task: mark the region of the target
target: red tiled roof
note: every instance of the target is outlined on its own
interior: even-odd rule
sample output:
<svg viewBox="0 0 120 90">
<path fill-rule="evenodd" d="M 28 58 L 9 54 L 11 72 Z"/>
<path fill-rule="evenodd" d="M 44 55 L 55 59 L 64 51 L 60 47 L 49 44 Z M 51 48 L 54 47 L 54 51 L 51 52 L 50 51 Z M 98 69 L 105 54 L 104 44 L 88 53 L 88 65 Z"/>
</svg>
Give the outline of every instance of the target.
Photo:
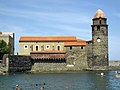
<svg viewBox="0 0 120 90">
<path fill-rule="evenodd" d="M 57 42 L 62 41 L 64 42 L 69 41 L 77 41 L 76 37 L 74 36 L 45 36 L 47 37 L 42 36 L 44 37 L 40 36 L 42 37 L 38 36 L 39 37 L 32 36 L 34 37 L 30 36 L 32 37 L 28 36 L 24 36 L 20 37 L 19 43 L 20 42 L 30 42 L 43 41 L 43 42 L 46 41 L 59 41 Z"/>
<path fill-rule="evenodd" d="M 62 51 L 54 50 L 45 50 L 43 51 L 33 51 L 29 53 L 33 54 L 31 53 L 37 53 L 35 54 L 40 53 L 66 53 L 66 51 L 60 50 Z"/>
<path fill-rule="evenodd" d="M 86 44 L 86 42 L 65 42 L 65 46 L 85 46 Z"/>
<path fill-rule="evenodd" d="M 87 40 L 77 39 L 77 41 L 85 41 Z"/>
<path fill-rule="evenodd" d="M 77 41 L 75 42 L 65 42 L 64 45 L 67 46 L 81 46 L 82 44 L 82 46 L 86 45 L 86 41 L 85 40 L 77 39 Z"/>
</svg>

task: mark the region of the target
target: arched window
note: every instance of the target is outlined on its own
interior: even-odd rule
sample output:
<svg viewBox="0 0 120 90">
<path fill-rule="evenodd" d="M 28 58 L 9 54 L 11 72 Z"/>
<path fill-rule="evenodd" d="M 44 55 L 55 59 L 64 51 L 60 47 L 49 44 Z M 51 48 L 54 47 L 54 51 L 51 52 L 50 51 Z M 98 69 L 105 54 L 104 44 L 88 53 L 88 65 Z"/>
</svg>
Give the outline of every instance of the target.
<svg viewBox="0 0 120 90">
<path fill-rule="evenodd" d="M 38 46 L 36 46 L 36 51 L 38 51 Z"/>
<path fill-rule="evenodd" d="M 100 31 L 100 26 L 98 24 L 97 29 L 97 31 Z"/>
<path fill-rule="evenodd" d="M 60 50 L 60 46 L 57 46 L 58 52 Z"/>
<path fill-rule="evenodd" d="M 101 24 L 101 20 L 99 20 L 99 24 Z"/>
</svg>

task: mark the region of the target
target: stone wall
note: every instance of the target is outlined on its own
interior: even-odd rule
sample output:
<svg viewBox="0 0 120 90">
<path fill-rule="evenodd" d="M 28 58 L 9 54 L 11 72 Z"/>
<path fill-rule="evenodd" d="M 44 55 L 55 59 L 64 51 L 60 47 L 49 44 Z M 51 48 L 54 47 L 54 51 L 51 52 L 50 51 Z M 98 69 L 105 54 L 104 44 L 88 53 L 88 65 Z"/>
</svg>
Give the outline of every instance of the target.
<svg viewBox="0 0 120 90">
<path fill-rule="evenodd" d="M 81 71 L 82 69 L 78 67 L 77 69 L 75 65 L 68 65 L 65 63 L 34 63 L 34 65 L 32 67 L 31 72 L 36 72 L 34 73 L 41 72 L 62 72 L 66 71 L 64 72 L 69 71 Z"/>
<path fill-rule="evenodd" d="M 36 63 L 38 62 L 34 63 L 33 62 L 32 69 L 31 71 L 34 72 L 56 72 L 63 71 L 61 72 L 66 71 L 78 71 L 88 68 L 87 57 L 86 51 L 86 47 L 82 46 L 75 46 L 77 47 L 72 47 L 72 49 L 69 48 L 71 47 L 67 47 L 65 48 L 66 50 L 66 62 L 62 63 Z"/>
<path fill-rule="evenodd" d="M 58 71 L 56 72 L 63 71 L 77 71 L 82 70 L 87 68 L 88 66 L 87 60 L 86 47 L 82 46 L 81 47 L 79 46 L 75 47 L 72 47 L 72 49 L 71 51 L 69 47 L 66 47 L 66 52 L 67 50 L 66 57 L 66 62 L 60 63 L 45 63 L 33 62 L 31 58 L 29 57 L 31 56 L 12 55 L 8 55 L 7 59 L 8 58 L 9 59 L 8 66 L 9 67 L 8 70 L 10 72 L 24 71 L 31 70 L 33 72 L 52 72 L 56 71 L 54 72 Z M 5 61 L 4 62 L 5 64 Z"/>
<path fill-rule="evenodd" d="M 14 55 L 10 55 L 8 56 L 9 60 L 9 67 L 8 71 L 11 72 L 16 72 L 20 71 L 20 72 L 24 71 L 31 70 L 32 64 L 31 65 L 31 60 L 30 56 L 26 56 Z"/>
<path fill-rule="evenodd" d="M 87 56 L 88 67 L 91 68 L 92 67 L 93 57 L 92 45 L 92 41 L 89 41 L 86 46 L 86 50 Z"/>
<path fill-rule="evenodd" d="M 60 43 L 56 42 L 36 42 L 38 43 L 34 42 L 19 42 L 19 46 L 20 50 L 19 48 L 20 52 L 19 50 L 19 55 L 30 55 L 30 52 L 38 51 L 51 50 L 58 50 L 58 48 L 59 46 L 59 50 L 62 51 L 63 51 L 64 47 L 64 42 L 58 42 Z M 36 50 L 36 45 L 38 48 L 38 50 Z M 26 47 L 26 48 L 25 49 L 25 47 Z"/>
<path fill-rule="evenodd" d="M 102 17 L 98 18 L 94 18 L 93 21 L 94 22 L 92 26 L 92 43 L 93 57 L 93 61 L 92 66 L 108 66 L 108 59 L 109 61 L 108 52 L 108 26 L 106 20 L 108 19 L 104 18 L 100 18 Z M 101 21 L 102 19 L 102 23 L 100 23 Z"/>
<path fill-rule="evenodd" d="M 34 63 L 33 67 L 32 65 L 32 70 L 30 71 L 35 72 L 54 72 L 65 71 L 66 69 L 66 63 Z"/>
<path fill-rule="evenodd" d="M 33 72 L 57 72 L 61 71 L 59 72 L 68 71 L 78 71 L 82 70 L 87 69 L 91 66 L 92 66 L 92 43 L 90 43 L 86 46 L 72 46 L 72 48 L 70 47 L 65 47 L 66 51 L 65 59 L 66 61 L 61 63 L 57 62 L 48 63 L 46 62 L 42 63 L 44 62 L 39 63 L 41 62 L 33 62 L 33 61 L 30 56 L 13 55 L 9 55 L 4 57 L 3 63 L 6 64 L 7 60 L 8 62 L 8 66 L 7 64 L 8 70 L 9 72 L 26 71 L 31 70 Z M 102 67 L 104 68 L 98 67 L 93 67 L 89 69 L 96 70 L 104 70 L 108 67 Z"/>
<path fill-rule="evenodd" d="M 66 60 L 67 64 L 68 65 L 74 65 L 74 69 L 77 70 L 82 70 L 88 68 L 87 55 L 86 51 L 86 47 L 84 46 L 75 46 L 77 47 L 72 47 L 71 51 L 70 48 L 71 47 L 66 47 L 67 52 L 66 57 L 67 62 Z"/>
</svg>

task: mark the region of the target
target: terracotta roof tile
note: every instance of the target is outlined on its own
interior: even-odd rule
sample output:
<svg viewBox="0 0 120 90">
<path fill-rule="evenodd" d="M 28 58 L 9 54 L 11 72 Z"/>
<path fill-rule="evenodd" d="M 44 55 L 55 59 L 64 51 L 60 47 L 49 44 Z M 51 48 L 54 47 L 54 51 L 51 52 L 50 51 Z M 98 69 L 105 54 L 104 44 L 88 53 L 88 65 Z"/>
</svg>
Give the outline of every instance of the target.
<svg viewBox="0 0 120 90">
<path fill-rule="evenodd" d="M 86 41 L 82 40 L 83 41 L 80 40 L 76 42 L 65 42 L 64 45 L 67 46 L 85 46 L 86 45 Z"/>
<path fill-rule="evenodd" d="M 34 53 L 66 53 L 66 51 L 60 50 L 62 51 L 54 50 L 46 50 L 42 51 L 34 51 L 30 52 L 31 54 Z"/>
<path fill-rule="evenodd" d="M 20 42 L 30 42 L 43 41 L 64 41 L 62 42 L 71 41 L 77 41 L 76 37 L 74 36 L 49 36 L 43 37 L 45 36 L 41 37 L 43 36 L 34 37 L 36 36 L 31 37 L 33 36 L 29 37 L 31 36 L 24 36 L 20 37 L 19 43 Z"/>
<path fill-rule="evenodd" d="M 86 42 L 86 40 L 78 39 L 77 40 L 78 42 L 81 41 L 79 42 L 84 41 Z"/>
</svg>

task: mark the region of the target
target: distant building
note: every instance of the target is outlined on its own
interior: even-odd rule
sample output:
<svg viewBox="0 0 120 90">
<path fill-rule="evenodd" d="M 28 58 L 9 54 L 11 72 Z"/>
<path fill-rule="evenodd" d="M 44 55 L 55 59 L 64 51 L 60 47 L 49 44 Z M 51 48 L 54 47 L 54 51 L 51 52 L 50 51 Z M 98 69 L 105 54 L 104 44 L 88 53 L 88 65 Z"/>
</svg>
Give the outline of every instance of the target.
<svg viewBox="0 0 120 90">
<path fill-rule="evenodd" d="M 14 33 L 12 32 L 0 32 L 0 40 L 4 40 L 7 44 L 10 43 L 11 47 L 11 54 L 14 54 Z"/>
<path fill-rule="evenodd" d="M 120 60 L 115 61 L 117 60 L 115 60 L 111 60 L 113 61 L 109 61 L 109 66 L 115 66 L 113 67 L 118 66 L 120 67 Z"/>
<path fill-rule="evenodd" d="M 108 30 L 107 19 L 105 16 L 105 15 L 101 9 L 97 10 L 95 15 L 93 19 L 92 29 L 92 40 L 87 40 L 89 41 L 79 39 L 74 36 L 37 36 L 31 37 L 33 36 L 21 36 L 20 40 L 19 41 L 19 54 L 22 55 L 30 55 L 32 59 L 36 61 L 36 62 L 45 63 L 66 63 L 68 67 L 74 67 L 77 69 L 84 69 L 89 67 L 98 66 L 108 66 Z"/>
</svg>

